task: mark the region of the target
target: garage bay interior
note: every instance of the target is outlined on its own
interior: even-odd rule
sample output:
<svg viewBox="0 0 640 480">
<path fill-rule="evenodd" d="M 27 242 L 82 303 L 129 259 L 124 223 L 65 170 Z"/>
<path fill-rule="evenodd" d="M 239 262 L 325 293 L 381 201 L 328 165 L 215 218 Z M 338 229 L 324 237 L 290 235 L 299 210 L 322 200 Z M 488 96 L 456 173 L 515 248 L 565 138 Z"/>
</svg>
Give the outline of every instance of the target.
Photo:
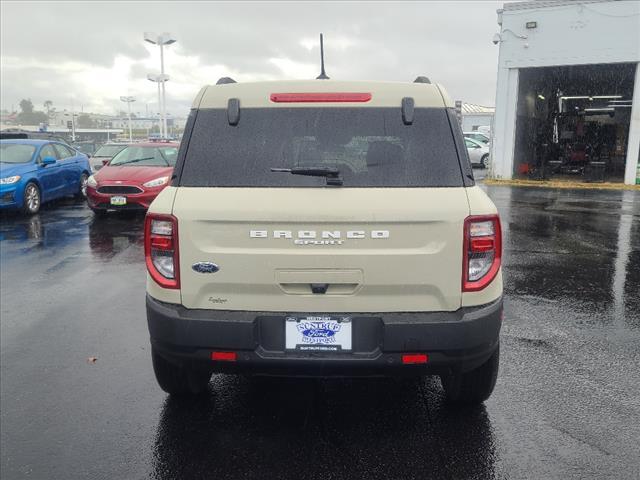
<svg viewBox="0 0 640 480">
<path fill-rule="evenodd" d="M 514 155 L 514 176 L 519 178 L 556 179 L 622 182 L 624 178 L 625 162 L 627 152 L 635 71 L 635 63 L 526 68 L 520 70 Z"/>
</svg>

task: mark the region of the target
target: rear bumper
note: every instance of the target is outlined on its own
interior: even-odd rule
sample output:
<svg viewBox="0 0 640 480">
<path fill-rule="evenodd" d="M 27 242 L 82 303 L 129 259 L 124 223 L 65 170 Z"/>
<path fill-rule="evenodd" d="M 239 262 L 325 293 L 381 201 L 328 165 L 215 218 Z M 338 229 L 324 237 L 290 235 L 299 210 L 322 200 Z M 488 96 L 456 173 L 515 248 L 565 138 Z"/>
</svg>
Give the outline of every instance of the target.
<svg viewBox="0 0 640 480">
<path fill-rule="evenodd" d="M 287 313 L 210 310 L 190 310 L 178 305 L 163 303 L 147 295 L 147 317 L 152 345 L 157 352 L 171 362 L 223 373 L 245 373 L 263 375 L 296 376 L 373 376 L 431 374 L 442 374 L 472 370 L 486 361 L 498 346 L 502 317 L 502 298 L 484 306 L 463 308 L 453 312 L 378 313 L 349 313 L 353 323 L 353 353 L 284 351 L 284 323 Z M 402 355 L 406 353 L 427 353 L 429 358 L 426 364 L 402 365 Z M 237 361 L 211 361 L 211 351 L 232 351 L 237 353 Z"/>
</svg>

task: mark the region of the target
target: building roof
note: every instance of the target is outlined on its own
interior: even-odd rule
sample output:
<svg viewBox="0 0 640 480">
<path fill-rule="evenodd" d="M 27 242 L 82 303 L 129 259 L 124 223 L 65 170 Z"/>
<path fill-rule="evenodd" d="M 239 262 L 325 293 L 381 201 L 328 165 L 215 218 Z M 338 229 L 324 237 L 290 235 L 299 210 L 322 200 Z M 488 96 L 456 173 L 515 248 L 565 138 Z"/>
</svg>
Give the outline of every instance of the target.
<svg viewBox="0 0 640 480">
<path fill-rule="evenodd" d="M 575 5 L 597 3 L 606 3 L 620 0 L 535 0 L 533 1 L 520 1 L 505 3 L 502 10 L 507 11 L 525 10 L 546 8 Z"/>
<path fill-rule="evenodd" d="M 462 114 L 468 115 L 471 114 L 471 115 L 475 114 L 492 115 L 495 113 L 495 107 L 491 107 L 474 104 L 468 103 L 462 103 Z"/>
</svg>

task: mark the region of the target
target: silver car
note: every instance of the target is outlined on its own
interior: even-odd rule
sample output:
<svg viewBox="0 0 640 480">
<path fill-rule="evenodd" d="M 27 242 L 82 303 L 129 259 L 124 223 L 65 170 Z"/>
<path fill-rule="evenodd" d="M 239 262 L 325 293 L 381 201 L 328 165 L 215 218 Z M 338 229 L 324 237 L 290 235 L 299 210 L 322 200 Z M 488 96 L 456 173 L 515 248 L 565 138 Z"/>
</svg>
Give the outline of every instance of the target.
<svg viewBox="0 0 640 480">
<path fill-rule="evenodd" d="M 89 161 L 92 171 L 92 173 L 96 173 L 100 168 L 111 160 L 111 158 L 125 148 L 128 145 L 124 143 L 109 143 L 103 145 L 98 148 L 90 158 Z"/>
<path fill-rule="evenodd" d="M 488 167 L 490 151 L 488 145 L 472 139 L 470 138 L 465 138 L 465 142 L 472 166 L 477 165 L 482 168 L 486 168 Z"/>
<path fill-rule="evenodd" d="M 477 131 L 472 131 L 474 132 L 463 132 L 464 137 L 467 138 L 477 141 L 483 144 L 487 145 L 489 144 L 491 140 L 489 134 Z"/>
</svg>

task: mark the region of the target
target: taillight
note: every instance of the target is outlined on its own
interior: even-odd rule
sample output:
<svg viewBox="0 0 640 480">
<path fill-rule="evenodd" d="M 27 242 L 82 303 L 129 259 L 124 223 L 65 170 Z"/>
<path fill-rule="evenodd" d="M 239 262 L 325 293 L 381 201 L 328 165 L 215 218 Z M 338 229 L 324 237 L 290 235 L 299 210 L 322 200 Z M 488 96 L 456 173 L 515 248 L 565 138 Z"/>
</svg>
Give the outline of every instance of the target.
<svg viewBox="0 0 640 480">
<path fill-rule="evenodd" d="M 180 289 L 179 272 L 178 227 L 178 223 L 176 218 L 171 215 L 163 215 L 148 213 L 145 219 L 145 256 L 147 268 L 149 273 L 155 282 L 163 288 L 174 289 Z"/>
<path fill-rule="evenodd" d="M 496 277 L 501 265 L 502 242 L 500 221 L 498 215 L 490 215 L 486 216 L 470 216 L 465 219 L 464 226 L 463 268 L 462 291 L 467 292 L 477 291 L 486 287 Z"/>
</svg>

